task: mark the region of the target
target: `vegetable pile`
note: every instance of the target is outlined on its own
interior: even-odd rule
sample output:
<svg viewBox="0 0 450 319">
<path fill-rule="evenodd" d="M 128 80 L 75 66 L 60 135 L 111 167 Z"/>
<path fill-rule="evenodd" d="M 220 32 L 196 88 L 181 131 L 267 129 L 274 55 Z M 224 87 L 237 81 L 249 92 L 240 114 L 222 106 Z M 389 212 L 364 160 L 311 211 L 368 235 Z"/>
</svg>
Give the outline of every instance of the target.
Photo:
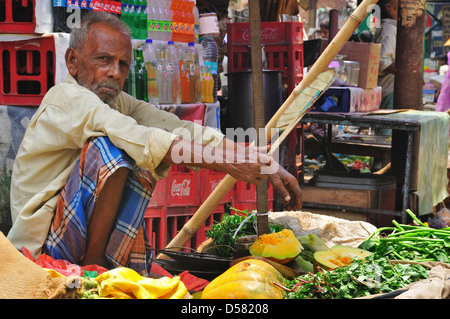
<svg viewBox="0 0 450 319">
<path fill-rule="evenodd" d="M 370 255 L 362 260 L 356 259 L 349 265 L 337 268 L 329 271 L 319 268 L 318 272 L 314 274 L 310 273 L 300 276 L 292 280 L 287 280 L 285 289 L 287 292 L 284 297 L 286 299 L 349 299 L 367 296 L 380 293 L 387 293 L 402 288 L 411 283 L 428 277 L 429 270 L 420 264 L 403 264 L 393 263 L 386 258 L 374 260 L 374 255 Z"/>
<path fill-rule="evenodd" d="M 421 262 L 429 261 L 450 262 L 450 227 L 439 229 L 430 228 L 419 220 L 410 210 L 406 210 L 407 212 L 419 226 L 400 224 L 393 219 L 393 227 L 384 227 L 380 228 L 365 240 L 359 247 L 366 250 L 373 252 L 376 258 L 386 257 L 392 260 L 399 260 Z M 382 236 L 383 232 L 391 232 L 386 236 Z"/>
<path fill-rule="evenodd" d="M 250 235 L 256 235 L 256 230 L 255 226 L 256 220 L 256 216 L 247 212 L 247 210 L 243 211 L 231 208 L 237 212 L 232 215 L 226 213 L 224 214 L 221 222 L 217 222 L 212 225 L 210 229 L 206 231 L 206 236 L 213 240 L 217 250 L 217 255 L 223 257 L 233 257 L 233 247 L 239 237 Z M 272 233 L 281 231 L 282 227 L 278 225 L 274 225 L 270 223 L 269 226 L 269 231 Z"/>
</svg>

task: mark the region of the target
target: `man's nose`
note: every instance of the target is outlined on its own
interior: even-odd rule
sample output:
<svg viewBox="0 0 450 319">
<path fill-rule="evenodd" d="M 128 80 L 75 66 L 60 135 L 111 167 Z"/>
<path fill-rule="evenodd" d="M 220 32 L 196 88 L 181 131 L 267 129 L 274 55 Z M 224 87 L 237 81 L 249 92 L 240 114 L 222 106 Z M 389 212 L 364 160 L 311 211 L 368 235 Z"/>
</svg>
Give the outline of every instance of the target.
<svg viewBox="0 0 450 319">
<path fill-rule="evenodd" d="M 108 69 L 108 76 L 115 79 L 119 79 L 121 74 L 120 70 L 120 66 L 119 62 L 115 62 L 111 63 Z"/>
</svg>

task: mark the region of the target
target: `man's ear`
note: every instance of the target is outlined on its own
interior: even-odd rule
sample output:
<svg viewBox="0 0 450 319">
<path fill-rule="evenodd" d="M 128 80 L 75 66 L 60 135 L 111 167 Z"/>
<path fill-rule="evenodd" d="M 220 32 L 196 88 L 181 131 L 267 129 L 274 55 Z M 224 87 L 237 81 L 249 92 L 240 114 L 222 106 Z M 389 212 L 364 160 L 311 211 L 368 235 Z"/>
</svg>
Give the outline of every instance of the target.
<svg viewBox="0 0 450 319">
<path fill-rule="evenodd" d="M 70 74 L 74 77 L 76 77 L 77 72 L 79 63 L 79 55 L 77 50 L 73 48 L 69 47 L 66 51 L 65 54 L 65 58 L 66 66 Z"/>
</svg>

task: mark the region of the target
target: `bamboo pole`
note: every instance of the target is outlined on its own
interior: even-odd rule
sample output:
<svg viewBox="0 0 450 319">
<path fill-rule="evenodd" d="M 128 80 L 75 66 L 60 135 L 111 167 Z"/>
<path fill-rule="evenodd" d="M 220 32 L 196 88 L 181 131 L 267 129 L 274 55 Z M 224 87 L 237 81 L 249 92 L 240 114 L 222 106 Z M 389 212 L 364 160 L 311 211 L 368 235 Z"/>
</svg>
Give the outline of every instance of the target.
<svg viewBox="0 0 450 319">
<path fill-rule="evenodd" d="M 267 143 L 271 140 L 273 130 L 281 116 L 295 101 L 301 91 L 309 85 L 321 72 L 325 71 L 328 66 L 334 58 L 340 51 L 358 26 L 363 22 L 377 0 L 363 0 L 357 8 L 353 12 L 344 25 L 329 44 L 299 84 L 295 88 L 278 110 L 265 126 L 266 130 Z M 237 180 L 228 174 L 224 178 L 199 208 L 167 246 L 167 248 L 178 247 L 183 247 L 186 243 L 198 230 L 217 206 L 222 198 L 230 191 L 235 184 Z M 158 254 L 157 259 L 167 259 L 168 257 L 162 254 Z M 268 153 L 273 154 L 274 148 L 272 147 Z M 292 126 L 285 130 L 291 130 L 296 126 Z M 279 139 L 283 136 L 286 138 L 287 134 L 283 134 Z"/>
</svg>

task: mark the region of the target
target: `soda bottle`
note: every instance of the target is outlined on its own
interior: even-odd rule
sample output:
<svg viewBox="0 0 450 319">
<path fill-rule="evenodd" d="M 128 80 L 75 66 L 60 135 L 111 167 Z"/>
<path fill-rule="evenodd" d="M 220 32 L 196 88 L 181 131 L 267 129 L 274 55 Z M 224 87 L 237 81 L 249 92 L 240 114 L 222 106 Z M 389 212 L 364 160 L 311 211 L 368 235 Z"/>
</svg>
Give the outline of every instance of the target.
<svg viewBox="0 0 450 319">
<path fill-rule="evenodd" d="M 180 84 L 179 61 L 179 56 L 178 51 L 175 46 L 174 41 L 168 41 L 168 47 L 167 45 L 169 61 L 170 66 L 168 71 L 170 71 L 172 75 L 172 97 L 173 103 L 181 103 Z"/>
<path fill-rule="evenodd" d="M 203 47 L 203 57 L 204 65 L 208 67 L 211 72 L 214 81 L 213 94 L 213 102 L 217 101 L 218 77 L 218 47 L 214 38 L 214 35 L 210 34 L 205 34 L 200 36 L 201 43 Z"/>
<path fill-rule="evenodd" d="M 179 56 L 180 82 L 181 103 L 191 103 L 190 92 L 190 74 L 189 69 L 190 71 L 189 61 L 186 56 L 187 52 L 182 53 L 184 52 L 181 49 L 179 52 Z"/>
<path fill-rule="evenodd" d="M 116 2 L 115 11 L 115 15 L 120 18 L 121 16 L 121 11 L 122 5 L 120 0 L 119 0 L 117 1 Z"/>
<path fill-rule="evenodd" d="M 181 17 L 180 19 L 181 14 L 180 9 L 180 0 L 172 0 L 170 8 L 172 17 L 172 40 L 175 42 L 180 42 L 180 23 Z"/>
<path fill-rule="evenodd" d="M 214 101 L 213 90 L 214 92 L 214 81 L 213 77 L 211 73 L 211 68 L 208 66 L 204 65 L 202 66 L 201 67 L 201 80 L 202 98 L 202 102 L 205 103 L 213 103 Z"/>
<path fill-rule="evenodd" d="M 121 4 L 122 8 L 121 9 L 121 20 L 125 23 L 130 27 L 130 18 L 129 20 L 130 14 L 130 6 L 129 1 L 131 0 L 123 0 Z M 92 2 L 95 0 L 92 0 L 91 4 Z"/>
<path fill-rule="evenodd" d="M 166 21 L 165 40 L 168 41 L 172 40 L 173 24 L 172 20 L 173 20 L 171 9 L 171 0 L 164 0 L 164 5 L 165 17 Z"/>
<path fill-rule="evenodd" d="M 133 27 L 133 38 L 136 39 L 140 39 L 140 23 L 141 11 L 140 0 L 134 0 L 134 4 Z"/>
<path fill-rule="evenodd" d="M 135 64 L 135 50 L 133 47 L 133 52 L 132 59 L 130 65 L 128 77 L 128 84 L 127 93 L 133 96 L 134 97 L 136 97 L 136 87 L 135 83 L 136 83 Z"/>
<path fill-rule="evenodd" d="M 147 72 L 144 64 L 143 53 L 142 47 L 138 47 L 136 51 L 135 76 L 136 74 L 136 98 L 140 100 L 142 100 L 148 102 L 147 78 Z"/>
<path fill-rule="evenodd" d="M 197 6 L 196 5 L 196 0 L 192 0 L 194 1 L 193 11 L 194 21 L 194 43 L 199 43 L 199 11 Z"/>
<path fill-rule="evenodd" d="M 154 24 L 155 18 L 153 10 L 154 2 L 154 0 L 147 0 L 147 38 L 150 39 L 154 40 Z"/>
<path fill-rule="evenodd" d="M 159 104 L 166 104 L 167 102 L 167 85 L 165 85 L 166 67 L 165 51 L 163 48 L 159 53 L 158 65 L 157 74 L 158 89 L 159 97 Z"/>
<path fill-rule="evenodd" d="M 198 54 L 194 42 L 188 42 L 187 57 L 189 61 L 190 85 L 190 97 L 192 103 L 196 103 L 201 102 L 200 74 Z"/>
<path fill-rule="evenodd" d="M 194 42 L 194 30 L 195 20 L 193 12 L 193 9 L 195 5 L 193 0 L 184 0 L 185 2 L 186 9 L 185 10 L 186 17 L 185 24 L 185 42 L 189 43 L 190 42 Z"/>
<path fill-rule="evenodd" d="M 187 43 L 187 24 L 188 26 L 187 0 L 180 0 L 180 22 L 179 26 L 180 32 L 180 42 L 184 42 Z"/>
<path fill-rule="evenodd" d="M 129 8 L 128 13 L 128 26 L 130 27 L 132 38 L 134 39 L 136 38 L 135 23 L 135 0 L 127 0 L 129 1 L 128 4 Z"/>
<path fill-rule="evenodd" d="M 165 9 L 165 0 L 159 0 L 159 4 L 158 6 L 160 14 L 160 18 L 161 22 L 160 27 L 161 25 L 160 32 L 160 40 L 167 41 L 167 35 L 169 22 L 168 24 L 168 18 L 167 13 Z"/>
<path fill-rule="evenodd" d="M 157 53 L 154 47 L 151 39 L 147 39 L 143 54 L 145 67 L 147 72 L 147 84 L 148 98 L 150 103 L 155 104 L 159 103 L 158 91 L 157 78 L 157 70 L 158 66 Z"/>
<path fill-rule="evenodd" d="M 168 41 L 166 49 L 167 50 L 166 57 L 166 64 L 167 78 L 169 94 L 169 103 L 181 103 L 180 88 L 180 73 L 178 72 L 179 68 L 179 63 L 178 52 L 173 41 Z"/>
</svg>

